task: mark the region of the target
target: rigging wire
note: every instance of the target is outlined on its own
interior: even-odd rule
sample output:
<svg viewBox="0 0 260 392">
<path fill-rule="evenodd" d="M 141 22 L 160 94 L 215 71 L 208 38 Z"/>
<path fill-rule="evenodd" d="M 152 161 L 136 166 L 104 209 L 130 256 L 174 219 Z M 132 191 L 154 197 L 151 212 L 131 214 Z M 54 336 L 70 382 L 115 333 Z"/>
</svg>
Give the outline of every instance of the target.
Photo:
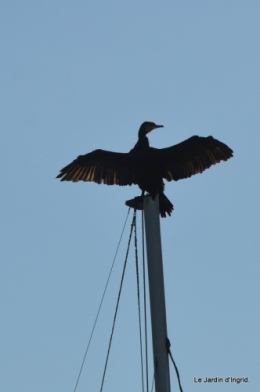
<svg viewBox="0 0 260 392">
<path fill-rule="evenodd" d="M 138 256 L 137 239 L 136 218 L 136 210 L 134 210 L 133 218 L 131 226 L 127 249 L 121 279 L 114 316 L 105 364 L 103 374 L 100 392 L 102 392 L 105 378 L 108 361 L 111 347 L 114 330 L 121 294 L 126 267 L 133 230 L 134 228 L 135 239 L 134 237 L 135 249 L 136 273 L 137 283 L 138 312 L 139 322 L 139 333 L 141 357 L 142 392 L 144 392 L 144 375 L 143 352 L 141 317 L 140 294 L 140 284 L 139 277 Z M 143 290 L 144 312 L 145 354 L 146 391 L 149 392 L 148 375 L 148 355 L 147 332 L 147 311 L 146 288 L 145 252 L 144 249 L 144 213 L 142 210 L 142 247 L 143 269 Z M 110 270 L 108 276 L 94 323 L 83 359 L 74 390 L 76 392 L 79 381 L 94 332 L 101 308 L 108 285 L 114 265 L 115 261 L 126 225 L 130 210 L 129 208 L 120 237 Z M 170 348 L 170 342 L 167 337 L 166 345 L 168 353 L 174 366 L 178 381 L 180 392 L 183 392 L 181 384 L 179 372 L 176 364 L 173 358 Z M 151 391 L 154 391 L 155 374 L 152 381 Z"/>
<path fill-rule="evenodd" d="M 96 325 L 99 315 L 104 298 L 108 285 L 111 275 L 115 262 L 119 248 L 128 218 L 130 210 L 130 207 L 129 207 L 125 221 L 123 227 L 119 240 L 110 270 L 108 276 L 103 293 L 101 299 L 98 309 L 91 332 L 85 352 L 80 369 L 76 382 L 74 390 L 74 392 L 76 392 L 76 391 L 79 381 L 83 368 L 86 358 L 89 348 L 92 338 Z"/>
<path fill-rule="evenodd" d="M 113 323 L 110 337 L 108 349 L 103 374 L 101 385 L 100 392 L 102 392 L 108 362 L 111 346 L 114 330 L 117 315 L 122 288 L 124 278 L 125 274 L 126 266 L 128 258 L 129 250 L 134 226 L 136 218 L 136 210 L 134 210 L 133 220 L 132 221 L 128 243 L 126 255 L 122 273 L 120 285 L 117 300 L 116 307 L 114 315 Z"/>
<path fill-rule="evenodd" d="M 178 381 L 178 385 L 179 385 L 180 392 L 184 392 L 183 391 L 181 384 L 179 372 L 176 364 L 173 358 L 170 348 L 171 344 L 169 339 L 167 337 L 166 342 L 167 351 L 169 355 L 174 366 Z"/>
<path fill-rule="evenodd" d="M 153 392 L 154 387 L 155 383 L 155 374 L 154 374 L 152 382 L 151 392 Z"/>
<path fill-rule="evenodd" d="M 135 246 L 135 259 L 136 269 L 137 289 L 138 311 L 139 327 L 139 334 L 140 346 L 141 366 L 142 389 L 143 392 L 144 392 L 144 375 L 143 356 L 143 351 L 142 346 L 143 348 L 142 336 L 141 319 L 141 315 L 140 296 L 140 287 L 139 276 L 138 257 L 137 239 L 137 235 L 136 218 L 135 221 L 134 232 L 135 236 L 134 240 Z"/>
</svg>

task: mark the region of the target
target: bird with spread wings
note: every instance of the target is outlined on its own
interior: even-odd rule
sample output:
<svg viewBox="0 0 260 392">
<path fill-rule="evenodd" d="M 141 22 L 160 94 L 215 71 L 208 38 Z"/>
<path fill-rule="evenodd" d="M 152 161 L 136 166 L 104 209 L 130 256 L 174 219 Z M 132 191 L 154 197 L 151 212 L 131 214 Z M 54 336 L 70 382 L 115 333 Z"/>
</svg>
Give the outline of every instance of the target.
<svg viewBox="0 0 260 392">
<path fill-rule="evenodd" d="M 172 181 L 177 181 L 181 179 L 188 178 L 207 169 L 213 165 L 222 161 L 226 161 L 233 156 L 233 151 L 225 144 L 210 136 L 206 137 L 194 136 L 180 143 L 170 147 L 161 149 L 154 148 L 149 146 L 149 141 L 146 135 L 154 129 L 164 127 L 151 122 L 144 122 L 140 127 L 138 134 L 138 140 L 133 149 L 126 153 L 112 152 L 99 149 L 84 155 L 80 155 L 72 162 L 61 170 L 57 177 L 64 181 L 70 181 L 74 182 L 83 181 L 91 181 L 99 184 L 103 183 L 107 185 L 118 185 L 122 186 L 135 184 L 139 186 L 143 193 L 148 192 L 154 200 L 157 193 L 159 196 L 159 210 L 162 217 L 166 217 L 166 213 L 170 216 L 173 210 L 173 206 L 169 199 L 165 196 L 164 191 L 165 185 L 163 180 Z"/>
</svg>

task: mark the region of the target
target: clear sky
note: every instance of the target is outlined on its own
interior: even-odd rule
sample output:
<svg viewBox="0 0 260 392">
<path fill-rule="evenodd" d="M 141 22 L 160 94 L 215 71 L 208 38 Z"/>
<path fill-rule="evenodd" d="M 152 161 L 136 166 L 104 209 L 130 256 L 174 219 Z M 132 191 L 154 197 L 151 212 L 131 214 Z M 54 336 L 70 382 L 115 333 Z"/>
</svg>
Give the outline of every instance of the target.
<svg viewBox="0 0 260 392">
<path fill-rule="evenodd" d="M 213 136 L 229 145 L 234 151 L 234 158 L 190 179 L 166 184 L 166 194 L 176 207 L 171 218 L 161 219 L 168 325 L 168 334 L 172 344 L 172 351 L 180 372 L 184 391 L 214 390 L 214 385 L 193 383 L 194 377 L 249 377 L 250 383 L 217 385 L 223 391 L 260 391 L 259 362 L 259 253 L 260 85 L 260 2 L 255 0 L 139 1 L 24 1 L 2 0 L 0 5 L 1 153 L 1 274 L 1 341 L 0 390 L 7 392 L 72 392 L 74 387 L 101 296 L 127 212 L 125 201 L 141 193 L 138 187 L 111 187 L 89 183 L 60 183 L 55 177 L 61 168 L 78 156 L 98 148 L 126 152 L 134 146 L 140 124 L 147 119 L 165 126 L 150 133 L 150 145 L 160 148 L 178 143 L 193 135 Z M 134 252 L 132 248 L 127 270 L 104 391 L 141 391 Z M 105 301 L 77 391 L 99 391 L 119 282 L 131 221 L 130 217 Z M 176 378 L 171 366 L 172 391 L 177 391 Z"/>
</svg>

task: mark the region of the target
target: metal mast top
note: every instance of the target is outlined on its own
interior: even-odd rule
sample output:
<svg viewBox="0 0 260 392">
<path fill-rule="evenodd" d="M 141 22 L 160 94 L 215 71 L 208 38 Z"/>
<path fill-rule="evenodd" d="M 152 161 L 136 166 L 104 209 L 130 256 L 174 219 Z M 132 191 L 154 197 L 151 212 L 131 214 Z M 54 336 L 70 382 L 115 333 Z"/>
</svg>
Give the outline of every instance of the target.
<svg viewBox="0 0 260 392">
<path fill-rule="evenodd" d="M 167 338 L 166 308 L 165 303 L 164 281 L 162 255 L 161 239 L 160 232 L 159 208 L 158 195 L 157 195 L 154 201 L 150 195 L 143 197 L 143 204 L 140 197 L 126 202 L 128 206 L 139 209 L 144 209 L 145 224 L 147 253 L 148 273 L 149 283 L 150 301 L 153 348 L 154 366 L 155 382 L 155 388 L 156 392 L 171 392 L 170 384 L 169 363 L 168 359 Z"/>
<path fill-rule="evenodd" d="M 156 392 L 170 392 L 170 382 L 169 365 L 167 347 L 167 334 L 166 311 L 165 301 L 164 282 L 160 228 L 159 211 L 158 197 L 157 195 L 154 201 L 150 196 L 144 196 L 144 203 L 145 228 L 146 234 L 147 256 L 150 298 L 151 317 L 152 329 L 153 351 L 154 359 L 155 381 L 155 388 Z"/>
</svg>

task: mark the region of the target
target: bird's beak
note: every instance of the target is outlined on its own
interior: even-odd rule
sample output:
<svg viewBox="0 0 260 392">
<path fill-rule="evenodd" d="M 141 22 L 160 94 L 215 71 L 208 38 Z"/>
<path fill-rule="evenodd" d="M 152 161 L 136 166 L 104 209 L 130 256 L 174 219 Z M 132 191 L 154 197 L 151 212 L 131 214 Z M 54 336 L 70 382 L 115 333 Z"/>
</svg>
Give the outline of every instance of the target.
<svg viewBox="0 0 260 392">
<path fill-rule="evenodd" d="M 157 128 L 160 128 L 164 126 L 162 125 L 157 125 L 153 123 L 147 123 L 146 127 L 145 134 L 147 134 Z"/>
</svg>

